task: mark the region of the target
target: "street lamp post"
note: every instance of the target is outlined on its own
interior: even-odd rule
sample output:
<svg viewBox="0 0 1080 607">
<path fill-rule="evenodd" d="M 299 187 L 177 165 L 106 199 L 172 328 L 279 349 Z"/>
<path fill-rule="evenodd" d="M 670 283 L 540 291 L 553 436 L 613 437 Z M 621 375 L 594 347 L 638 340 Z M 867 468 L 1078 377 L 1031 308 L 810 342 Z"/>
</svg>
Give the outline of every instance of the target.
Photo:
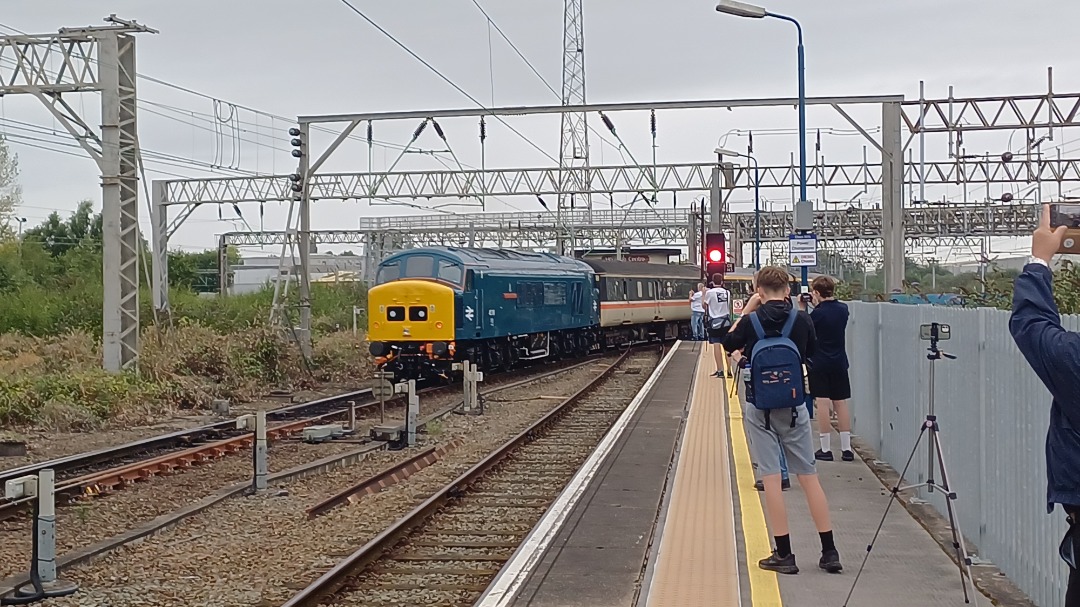
<svg viewBox="0 0 1080 607">
<path fill-rule="evenodd" d="M 761 266 L 760 261 L 760 249 L 761 245 L 760 224 L 760 177 L 758 161 L 754 156 L 718 147 L 713 152 L 720 156 L 727 155 L 745 158 L 751 161 L 754 166 L 754 202 L 755 224 L 755 237 L 754 262 L 755 270 L 760 270 Z"/>
<path fill-rule="evenodd" d="M 805 75 L 805 63 L 802 27 L 800 23 L 792 17 L 770 12 L 762 7 L 733 0 L 720 0 L 715 11 L 735 16 L 751 18 L 761 18 L 770 17 L 786 21 L 795 25 L 798 36 L 798 102 L 799 124 L 800 180 L 800 199 L 796 204 L 794 212 L 794 225 L 797 232 L 807 232 L 812 226 L 812 212 L 807 209 L 808 204 L 807 197 L 806 114 Z M 804 266 L 802 270 L 802 285 L 804 293 L 808 291 L 808 268 Z"/>
</svg>

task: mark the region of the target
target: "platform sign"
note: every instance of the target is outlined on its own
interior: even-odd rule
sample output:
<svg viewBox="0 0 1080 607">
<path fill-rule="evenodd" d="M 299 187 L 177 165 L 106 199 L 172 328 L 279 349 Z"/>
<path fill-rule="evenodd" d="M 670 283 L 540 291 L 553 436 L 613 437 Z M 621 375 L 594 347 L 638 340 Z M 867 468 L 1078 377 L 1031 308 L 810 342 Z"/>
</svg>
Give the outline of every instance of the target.
<svg viewBox="0 0 1080 607">
<path fill-rule="evenodd" d="M 789 235 L 789 265 L 793 267 L 811 267 L 817 265 L 817 235 L 810 233 L 802 233 Z"/>
</svg>

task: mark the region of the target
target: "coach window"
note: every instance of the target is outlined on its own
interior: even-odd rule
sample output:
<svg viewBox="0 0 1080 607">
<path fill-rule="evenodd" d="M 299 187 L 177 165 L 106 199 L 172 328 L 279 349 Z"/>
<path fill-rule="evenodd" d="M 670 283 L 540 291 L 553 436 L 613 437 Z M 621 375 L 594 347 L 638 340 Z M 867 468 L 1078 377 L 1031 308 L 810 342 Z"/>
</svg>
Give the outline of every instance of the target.
<svg viewBox="0 0 1080 607">
<path fill-rule="evenodd" d="M 640 300 L 644 298 L 643 292 L 642 281 L 638 280 L 637 283 L 637 296 L 638 300 Z"/>
<path fill-rule="evenodd" d="M 438 260 L 438 279 L 445 282 L 458 286 L 461 284 L 463 269 L 459 264 L 445 260 Z"/>
<path fill-rule="evenodd" d="M 395 261 L 380 266 L 376 278 L 376 284 L 383 284 L 398 279 L 400 276 L 400 267 L 399 263 Z"/>
<path fill-rule="evenodd" d="M 430 256 L 421 255 L 406 257 L 405 264 L 405 270 L 403 274 L 403 278 L 430 278 L 434 277 L 434 258 Z"/>
<path fill-rule="evenodd" d="M 629 301 L 629 296 L 630 292 L 629 285 L 629 281 L 626 279 L 622 279 L 622 299 L 625 301 Z"/>
</svg>

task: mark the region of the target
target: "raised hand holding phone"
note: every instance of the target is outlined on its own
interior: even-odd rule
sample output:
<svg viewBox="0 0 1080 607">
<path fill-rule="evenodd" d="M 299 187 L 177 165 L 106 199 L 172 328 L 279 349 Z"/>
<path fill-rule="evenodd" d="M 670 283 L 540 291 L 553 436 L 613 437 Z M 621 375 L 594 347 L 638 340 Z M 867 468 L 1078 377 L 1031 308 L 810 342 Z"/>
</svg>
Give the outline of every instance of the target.
<svg viewBox="0 0 1080 607">
<path fill-rule="evenodd" d="M 1073 222 L 1068 220 L 1068 212 L 1066 207 L 1077 207 L 1078 214 L 1080 214 L 1080 205 L 1064 205 L 1052 204 L 1043 206 L 1043 212 L 1040 219 L 1040 225 L 1032 235 L 1032 256 L 1042 260 L 1050 264 L 1054 254 L 1068 251 L 1074 246 L 1066 241 L 1066 233 L 1070 228 Z M 1065 251 L 1061 251 L 1065 244 Z"/>
</svg>

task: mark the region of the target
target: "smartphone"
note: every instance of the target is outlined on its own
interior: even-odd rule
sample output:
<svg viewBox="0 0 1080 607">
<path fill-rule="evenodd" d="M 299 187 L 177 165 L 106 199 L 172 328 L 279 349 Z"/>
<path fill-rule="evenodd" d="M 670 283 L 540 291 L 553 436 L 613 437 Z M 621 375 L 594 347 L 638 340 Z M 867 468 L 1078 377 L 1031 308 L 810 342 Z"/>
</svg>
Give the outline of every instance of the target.
<svg viewBox="0 0 1080 607">
<path fill-rule="evenodd" d="M 1066 235 L 1057 253 L 1062 254 L 1080 254 L 1080 204 L 1074 203 L 1051 203 L 1050 208 L 1050 223 L 1052 228 L 1066 226 Z"/>
<path fill-rule="evenodd" d="M 1053 229 L 1061 226 L 1065 226 L 1070 229 L 1080 229 L 1080 204 L 1054 203 L 1050 205 L 1050 222 Z"/>
</svg>

